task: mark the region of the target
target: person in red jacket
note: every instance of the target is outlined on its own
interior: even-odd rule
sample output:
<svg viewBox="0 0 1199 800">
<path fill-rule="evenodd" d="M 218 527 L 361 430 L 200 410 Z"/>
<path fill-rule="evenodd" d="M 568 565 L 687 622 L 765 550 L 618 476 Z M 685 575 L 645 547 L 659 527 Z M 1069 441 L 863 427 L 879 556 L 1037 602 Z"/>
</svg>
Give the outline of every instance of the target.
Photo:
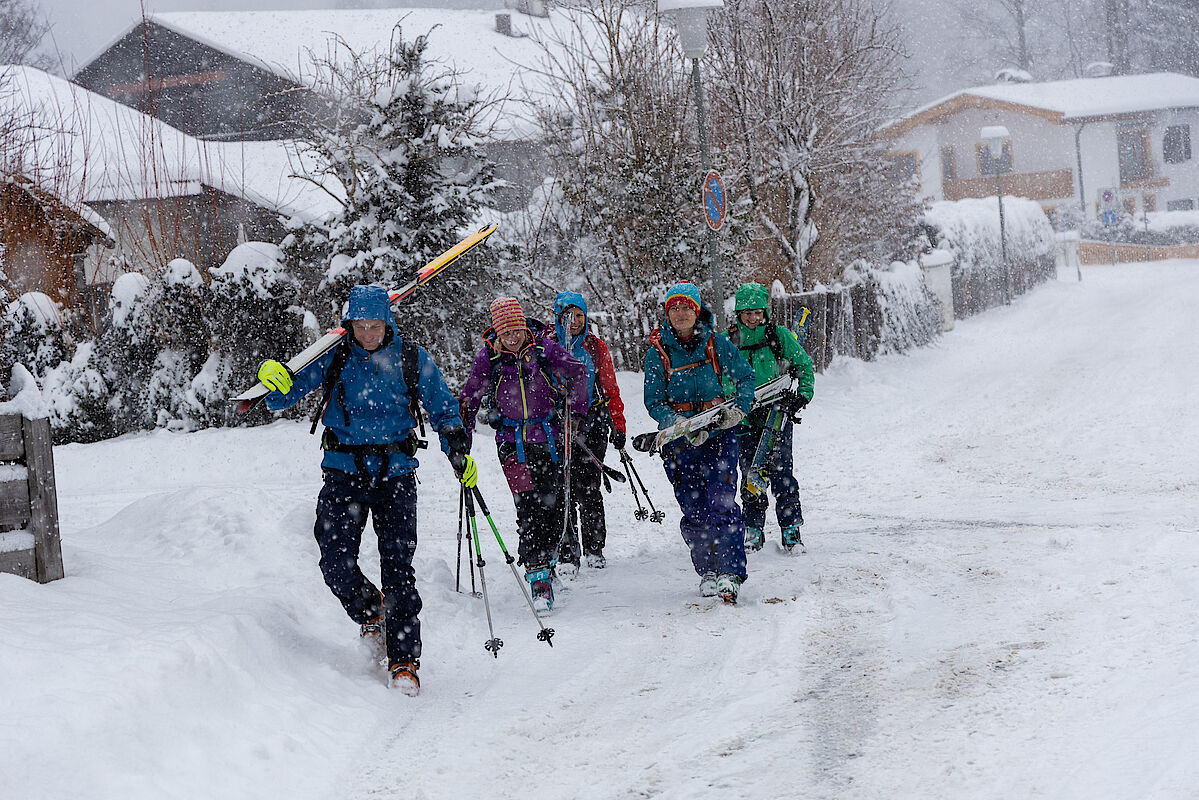
<svg viewBox="0 0 1199 800">
<path fill-rule="evenodd" d="M 605 343 L 589 330 L 587 305 L 581 293 L 567 291 L 556 295 L 554 306 L 555 322 L 553 335 L 571 354 L 586 365 L 590 401 L 589 412 L 580 425 L 580 439 L 592 456 L 602 462 L 609 440 L 616 450 L 624 449 L 626 439 L 624 408 L 610 352 Z M 599 466 L 579 447 L 571 453 L 569 525 L 559 553 L 558 575 L 572 578 L 580 566 L 579 527 L 582 532 L 582 555 L 588 568 L 601 569 L 605 567 L 606 522 Z"/>
</svg>

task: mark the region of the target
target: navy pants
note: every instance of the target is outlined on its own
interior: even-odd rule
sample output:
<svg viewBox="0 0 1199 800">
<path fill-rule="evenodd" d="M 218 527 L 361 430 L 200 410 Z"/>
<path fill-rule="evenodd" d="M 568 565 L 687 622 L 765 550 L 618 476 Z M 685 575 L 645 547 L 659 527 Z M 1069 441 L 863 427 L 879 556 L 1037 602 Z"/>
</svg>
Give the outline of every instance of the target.
<svg viewBox="0 0 1199 800">
<path fill-rule="evenodd" d="M 563 530 L 564 496 L 564 479 L 561 442 L 559 441 L 559 459 L 555 462 L 551 457 L 549 447 L 545 442 L 526 442 L 524 446 L 526 461 L 518 462 L 515 444 L 503 441 L 497 445 L 497 452 L 513 495 L 519 535 L 518 561 L 528 569 L 556 562 Z"/>
<path fill-rule="evenodd" d="M 414 472 L 373 483 L 373 479 L 332 469 L 324 469 L 324 485 L 318 497 L 314 534 L 321 552 L 320 567 L 326 583 L 354 621 L 362 625 L 383 613 L 385 617 L 387 653 L 390 661 L 416 661 L 421 653 L 420 625 L 417 617 L 423 605 L 417 590 L 412 560 L 417 543 L 416 489 Z M 361 572 L 358 562 L 361 539 L 369 511 L 378 542 L 381 566 L 382 608 L 379 589 Z"/>
<path fill-rule="evenodd" d="M 793 473 L 793 424 L 786 421 L 775 438 L 772 450 L 767 460 L 766 476 L 769 484 L 769 491 L 775 496 L 775 513 L 780 527 L 803 525 L 803 521 L 798 482 Z M 752 528 L 763 529 L 770 500 L 764 492 L 756 497 L 746 489 L 748 475 L 763 429 L 755 428 L 742 437 L 739 455 L 742 479 L 741 486 L 741 500 L 743 505 L 745 525 Z"/>
<path fill-rule="evenodd" d="M 697 574 L 730 574 L 746 580 L 746 557 L 744 547 L 744 525 L 741 511 L 737 504 L 737 474 L 738 438 L 730 431 L 718 431 L 697 448 L 681 438 L 667 445 L 662 454 L 665 470 L 683 514 L 680 524 L 681 533 L 690 550 L 694 568 Z"/>
<path fill-rule="evenodd" d="M 580 448 L 572 447 L 571 461 L 570 518 L 567 533 L 561 544 L 560 560 L 578 565 L 580 561 L 579 544 L 579 527 L 581 530 L 583 552 L 590 555 L 602 554 L 606 541 L 606 525 L 604 499 L 601 490 L 601 473 L 599 468 Z M 607 414 L 592 414 L 586 418 L 582 442 L 601 464 L 606 452 L 609 432 Z"/>
</svg>

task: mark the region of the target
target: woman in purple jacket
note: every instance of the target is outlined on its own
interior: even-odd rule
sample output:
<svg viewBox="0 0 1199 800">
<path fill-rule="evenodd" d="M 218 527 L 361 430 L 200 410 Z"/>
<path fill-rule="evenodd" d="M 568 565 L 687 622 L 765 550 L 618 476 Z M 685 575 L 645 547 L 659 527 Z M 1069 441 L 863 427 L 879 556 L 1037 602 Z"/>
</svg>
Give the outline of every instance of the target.
<svg viewBox="0 0 1199 800">
<path fill-rule="evenodd" d="M 497 453 L 515 500 L 519 534 L 519 562 L 524 565 L 537 610 L 548 611 L 553 607 L 553 578 L 563 526 L 565 448 L 556 407 L 562 405 L 578 418 L 586 415 L 589 404 L 585 366 L 557 342 L 533 335 L 516 298 L 500 297 L 490 307 L 493 325 L 484 335 L 484 345 L 473 362 L 471 373 L 460 394 L 461 408 L 468 432 L 485 397 L 488 401 L 488 415 L 496 429 Z"/>
</svg>

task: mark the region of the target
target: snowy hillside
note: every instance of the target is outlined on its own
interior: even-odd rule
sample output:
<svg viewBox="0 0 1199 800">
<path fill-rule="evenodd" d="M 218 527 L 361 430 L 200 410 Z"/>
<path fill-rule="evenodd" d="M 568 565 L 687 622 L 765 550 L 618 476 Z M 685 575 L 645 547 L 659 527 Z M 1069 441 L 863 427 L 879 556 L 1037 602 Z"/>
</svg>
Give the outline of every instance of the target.
<svg viewBox="0 0 1199 800">
<path fill-rule="evenodd" d="M 66 580 L 43 586 L 0 574 L 0 796 L 8 800 L 214 798 L 613 798 L 1191 798 L 1199 789 L 1199 458 L 1199 346 L 1192 315 L 1199 301 L 1199 261 L 1088 270 L 1082 283 L 1052 282 L 1011 305 L 961 322 L 937 346 L 869 363 L 842 361 L 817 379 L 816 397 L 796 438 L 809 553 L 787 558 L 771 548 L 750 556 L 750 575 L 737 608 L 699 598 L 661 462 L 635 456 L 667 523 L 636 522 L 629 488 L 617 484 L 609 500 L 609 569 L 580 573 L 552 617 L 554 648 L 546 648 L 490 535 L 483 541 L 500 655 L 490 658 L 482 602 L 455 591 L 457 490 L 444 458 L 425 455 L 420 475 L 421 542 L 416 561 L 424 602 L 422 696 L 413 700 L 386 689 L 340 607 L 321 582 L 311 530 L 320 456 L 306 425 L 282 422 L 261 429 L 149 434 L 56 449 Z M 480 485 L 511 549 L 516 543 L 511 499 L 484 435 Z M 636 432 L 648 428 L 636 374 L 621 375 Z"/>
</svg>

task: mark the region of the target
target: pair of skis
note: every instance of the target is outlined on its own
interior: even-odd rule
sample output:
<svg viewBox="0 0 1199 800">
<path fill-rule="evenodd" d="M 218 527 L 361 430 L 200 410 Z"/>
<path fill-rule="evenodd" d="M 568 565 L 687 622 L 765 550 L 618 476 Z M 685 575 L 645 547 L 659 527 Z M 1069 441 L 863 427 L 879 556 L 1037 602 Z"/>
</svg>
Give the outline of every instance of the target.
<svg viewBox="0 0 1199 800">
<path fill-rule="evenodd" d="M 471 234 L 420 269 L 407 284 L 389 293 L 390 304 L 394 305 L 411 295 L 488 238 L 498 228 L 498 224 L 490 224 Z M 332 329 L 287 362 L 286 366 L 294 374 L 314 362 L 338 345 L 346 334 L 346 330 L 340 326 Z M 271 390 L 260 382 L 230 400 L 237 403 L 236 409 L 238 413 L 246 413 L 256 406 Z"/>
<path fill-rule="evenodd" d="M 641 434 L 633 438 L 634 448 L 642 452 L 654 453 L 660 452 L 664 446 L 681 437 L 689 437 L 700 431 L 717 427 L 724 418 L 725 413 L 735 407 L 735 400 L 730 399 L 722 402 L 708 409 L 660 431 Z M 792 378 L 788 375 L 782 375 L 756 388 L 751 410 L 760 408 L 777 403 L 789 394 Z"/>
</svg>

